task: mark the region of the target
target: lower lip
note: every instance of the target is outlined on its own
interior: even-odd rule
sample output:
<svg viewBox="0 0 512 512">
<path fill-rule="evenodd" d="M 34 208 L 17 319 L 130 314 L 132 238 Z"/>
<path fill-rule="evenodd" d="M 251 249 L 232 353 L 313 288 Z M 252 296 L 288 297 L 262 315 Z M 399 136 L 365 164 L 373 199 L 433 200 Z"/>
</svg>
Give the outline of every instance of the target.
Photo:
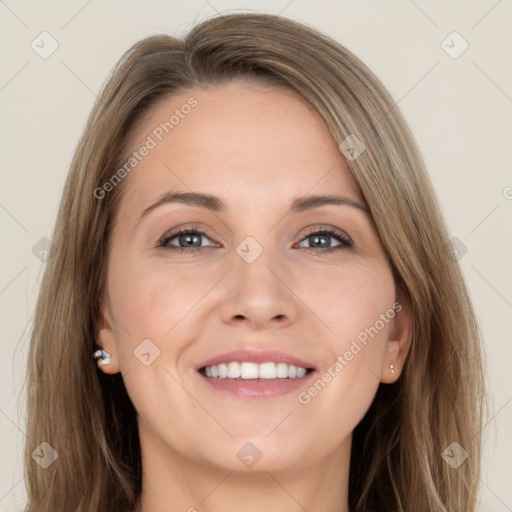
<svg viewBox="0 0 512 512">
<path fill-rule="evenodd" d="M 305 387 L 307 383 L 316 372 L 312 371 L 301 378 L 290 378 L 266 380 L 264 379 L 248 379 L 210 378 L 199 373 L 199 376 L 209 385 L 218 390 L 227 392 L 244 399 L 257 399 L 272 398 L 293 392 Z"/>
</svg>

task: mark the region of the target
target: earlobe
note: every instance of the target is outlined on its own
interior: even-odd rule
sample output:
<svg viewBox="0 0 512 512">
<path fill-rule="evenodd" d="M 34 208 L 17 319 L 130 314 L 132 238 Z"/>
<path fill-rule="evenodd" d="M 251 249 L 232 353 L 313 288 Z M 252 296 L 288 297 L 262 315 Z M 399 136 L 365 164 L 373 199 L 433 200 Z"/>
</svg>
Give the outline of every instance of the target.
<svg viewBox="0 0 512 512">
<path fill-rule="evenodd" d="M 113 374 L 120 372 L 119 360 L 117 356 L 117 347 L 112 318 L 106 305 L 105 301 L 101 298 L 99 310 L 100 313 L 96 330 L 96 341 L 100 349 L 94 352 L 93 356 L 97 361 L 98 366 L 104 373 Z"/>
<path fill-rule="evenodd" d="M 381 373 L 381 382 L 386 383 L 393 383 L 397 381 L 405 364 L 406 359 L 409 352 L 412 340 L 412 315 L 409 306 L 401 301 L 400 308 L 395 315 L 386 346 Z"/>
</svg>

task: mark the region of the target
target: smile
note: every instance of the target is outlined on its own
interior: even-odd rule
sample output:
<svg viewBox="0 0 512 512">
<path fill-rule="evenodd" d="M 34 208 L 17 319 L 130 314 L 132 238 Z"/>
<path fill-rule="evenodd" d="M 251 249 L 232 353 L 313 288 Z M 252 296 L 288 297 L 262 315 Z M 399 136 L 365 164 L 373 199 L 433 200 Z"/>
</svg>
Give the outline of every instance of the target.
<svg viewBox="0 0 512 512">
<path fill-rule="evenodd" d="M 231 379 L 263 379 L 267 380 L 282 379 L 302 379 L 310 370 L 290 364 L 285 363 L 265 362 L 260 364 L 252 362 L 239 362 L 233 361 L 204 367 L 199 371 L 208 378 Z"/>
</svg>

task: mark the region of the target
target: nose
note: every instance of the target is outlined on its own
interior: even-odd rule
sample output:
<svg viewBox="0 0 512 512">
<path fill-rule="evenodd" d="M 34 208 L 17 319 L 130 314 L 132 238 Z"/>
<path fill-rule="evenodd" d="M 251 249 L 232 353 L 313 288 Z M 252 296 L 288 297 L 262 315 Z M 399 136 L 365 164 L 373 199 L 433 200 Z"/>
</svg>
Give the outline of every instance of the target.
<svg viewBox="0 0 512 512">
<path fill-rule="evenodd" d="M 230 272 L 226 295 L 223 301 L 221 311 L 223 322 L 239 325 L 244 323 L 253 330 L 260 330 L 271 327 L 284 327 L 296 321 L 300 307 L 300 300 L 294 292 L 291 272 L 288 272 L 279 265 L 276 258 L 272 258 L 270 254 L 265 251 L 254 261 L 249 263 L 237 256 L 234 269 Z"/>
</svg>

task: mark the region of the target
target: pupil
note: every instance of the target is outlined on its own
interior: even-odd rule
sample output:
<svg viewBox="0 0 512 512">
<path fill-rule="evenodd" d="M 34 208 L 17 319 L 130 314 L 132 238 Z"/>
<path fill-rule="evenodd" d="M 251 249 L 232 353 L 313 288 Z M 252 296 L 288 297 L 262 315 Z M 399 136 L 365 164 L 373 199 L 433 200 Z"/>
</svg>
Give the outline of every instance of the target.
<svg viewBox="0 0 512 512">
<path fill-rule="evenodd" d="M 329 245 L 329 243 L 328 236 L 324 235 L 316 235 L 310 238 L 310 239 L 314 240 L 314 244 L 318 242 L 319 242 L 321 247 L 328 247 Z"/>
<path fill-rule="evenodd" d="M 195 237 L 196 241 L 199 240 L 199 245 L 200 243 L 200 236 L 195 234 L 187 234 L 181 236 L 180 243 L 184 243 L 186 245 L 193 245 L 193 241 Z"/>
</svg>

